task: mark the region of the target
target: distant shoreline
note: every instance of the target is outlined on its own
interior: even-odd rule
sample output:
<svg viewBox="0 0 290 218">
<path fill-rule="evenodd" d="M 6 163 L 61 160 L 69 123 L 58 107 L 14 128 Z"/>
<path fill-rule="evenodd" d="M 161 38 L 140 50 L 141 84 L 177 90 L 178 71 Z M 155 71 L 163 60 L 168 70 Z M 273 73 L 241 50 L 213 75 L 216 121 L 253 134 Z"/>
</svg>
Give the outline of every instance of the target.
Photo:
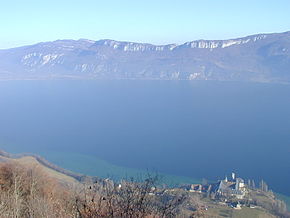
<svg viewBox="0 0 290 218">
<path fill-rule="evenodd" d="M 283 81 L 249 81 L 229 80 L 222 80 L 206 79 L 208 80 L 198 79 L 193 80 L 185 79 L 176 79 L 156 78 L 105 78 L 89 77 L 73 76 L 67 75 L 69 76 L 46 77 L 28 78 L 19 77 L 9 78 L 1 78 L 0 76 L 0 82 L 11 81 L 178 81 L 199 82 L 212 82 L 239 83 L 244 83 L 263 84 L 267 84 L 286 85 L 290 85 L 290 82 Z"/>
</svg>

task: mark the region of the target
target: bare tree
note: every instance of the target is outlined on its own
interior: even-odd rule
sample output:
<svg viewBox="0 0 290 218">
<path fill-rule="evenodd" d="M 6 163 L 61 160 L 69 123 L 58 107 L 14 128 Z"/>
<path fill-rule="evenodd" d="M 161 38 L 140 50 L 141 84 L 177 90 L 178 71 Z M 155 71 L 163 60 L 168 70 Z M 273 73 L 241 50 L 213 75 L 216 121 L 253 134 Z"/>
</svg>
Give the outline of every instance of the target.
<svg viewBox="0 0 290 218">
<path fill-rule="evenodd" d="M 115 183 L 110 180 L 104 180 L 103 182 L 87 183 L 84 187 L 82 192 L 78 196 L 76 200 L 76 210 L 80 217 L 86 218 L 89 217 L 135 217 L 173 217 L 178 211 L 177 206 L 181 204 L 184 200 L 186 196 L 182 195 L 178 196 L 168 193 L 166 189 L 157 188 L 156 184 L 158 177 L 156 176 L 147 175 L 147 178 L 142 181 L 137 181 L 132 178 L 128 181 L 123 180 L 119 183 Z"/>
<path fill-rule="evenodd" d="M 0 164 L 0 207 L 1 217 L 27 217 L 31 218 L 42 217 L 72 217 L 70 211 L 72 211 L 72 204 L 69 203 L 71 196 L 60 187 L 57 182 L 45 176 L 37 167 L 28 169 L 15 163 L 10 163 L 4 163 Z"/>
</svg>

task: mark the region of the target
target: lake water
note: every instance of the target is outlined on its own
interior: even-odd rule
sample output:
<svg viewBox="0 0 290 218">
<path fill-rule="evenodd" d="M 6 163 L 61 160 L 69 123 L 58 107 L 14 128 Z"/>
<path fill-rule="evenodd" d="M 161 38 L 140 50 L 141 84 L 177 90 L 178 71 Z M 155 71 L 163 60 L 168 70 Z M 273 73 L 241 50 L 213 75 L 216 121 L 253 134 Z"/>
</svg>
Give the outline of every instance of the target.
<svg viewBox="0 0 290 218">
<path fill-rule="evenodd" d="M 274 191 L 290 195 L 290 86 L 285 85 L 227 82 L 195 81 L 131 81 L 127 80 L 110 81 L 0 81 L 0 148 L 10 152 L 30 152 L 39 153 L 55 163 L 72 170 L 97 175 L 96 169 L 109 169 L 112 174 L 121 169 L 126 173 L 126 169 L 152 169 L 162 173 L 191 178 L 206 178 L 210 180 L 216 180 L 234 171 L 243 178 L 264 179 Z"/>
</svg>

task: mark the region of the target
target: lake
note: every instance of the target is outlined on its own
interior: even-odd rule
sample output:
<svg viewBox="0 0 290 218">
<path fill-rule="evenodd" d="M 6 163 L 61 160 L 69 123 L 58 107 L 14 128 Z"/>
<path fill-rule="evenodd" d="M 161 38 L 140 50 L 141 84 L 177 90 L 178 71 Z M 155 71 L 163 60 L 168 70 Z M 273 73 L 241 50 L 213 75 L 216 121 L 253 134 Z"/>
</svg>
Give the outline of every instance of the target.
<svg viewBox="0 0 290 218">
<path fill-rule="evenodd" d="M 0 81 L 0 148 L 10 152 L 31 152 L 40 154 L 63 167 L 83 173 L 118 176 L 113 174 L 119 171 L 124 175 L 126 171 L 151 170 L 183 178 L 199 179 L 204 178 L 211 180 L 220 179 L 234 171 L 241 177 L 259 180 L 264 179 L 274 191 L 290 195 L 290 114 L 290 85 L 231 82 L 195 81 L 162 81 L 118 80 L 107 81 L 91 80 L 52 80 L 50 81 Z"/>
</svg>

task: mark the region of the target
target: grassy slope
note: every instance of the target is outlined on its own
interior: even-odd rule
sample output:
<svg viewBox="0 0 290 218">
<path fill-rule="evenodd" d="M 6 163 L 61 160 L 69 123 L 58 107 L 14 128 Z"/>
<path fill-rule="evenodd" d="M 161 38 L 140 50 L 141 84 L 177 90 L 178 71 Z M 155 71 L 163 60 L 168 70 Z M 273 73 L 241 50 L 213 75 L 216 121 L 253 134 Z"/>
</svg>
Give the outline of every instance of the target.
<svg viewBox="0 0 290 218">
<path fill-rule="evenodd" d="M 256 208 L 255 209 L 247 208 L 245 207 L 240 210 L 233 209 L 231 208 L 225 207 L 219 206 L 221 207 L 212 208 L 207 211 L 206 212 L 205 214 L 209 217 L 214 217 L 218 218 L 223 217 L 242 218 L 273 218 L 276 217 L 266 212 L 265 210 Z"/>
<path fill-rule="evenodd" d="M 75 184 L 79 182 L 78 181 L 74 179 L 74 178 L 61 173 L 47 167 L 39 163 L 34 157 L 28 156 L 16 159 L 13 159 L 0 156 L 2 157 L 0 159 L 3 161 L 12 161 L 20 164 L 29 168 L 34 168 L 38 169 L 44 173 L 45 174 L 52 178 L 54 178 L 63 183 Z"/>
<path fill-rule="evenodd" d="M 275 193 L 275 195 L 278 199 L 282 200 L 286 203 L 288 211 L 290 211 L 290 196 L 287 196 L 279 193 Z"/>
</svg>

